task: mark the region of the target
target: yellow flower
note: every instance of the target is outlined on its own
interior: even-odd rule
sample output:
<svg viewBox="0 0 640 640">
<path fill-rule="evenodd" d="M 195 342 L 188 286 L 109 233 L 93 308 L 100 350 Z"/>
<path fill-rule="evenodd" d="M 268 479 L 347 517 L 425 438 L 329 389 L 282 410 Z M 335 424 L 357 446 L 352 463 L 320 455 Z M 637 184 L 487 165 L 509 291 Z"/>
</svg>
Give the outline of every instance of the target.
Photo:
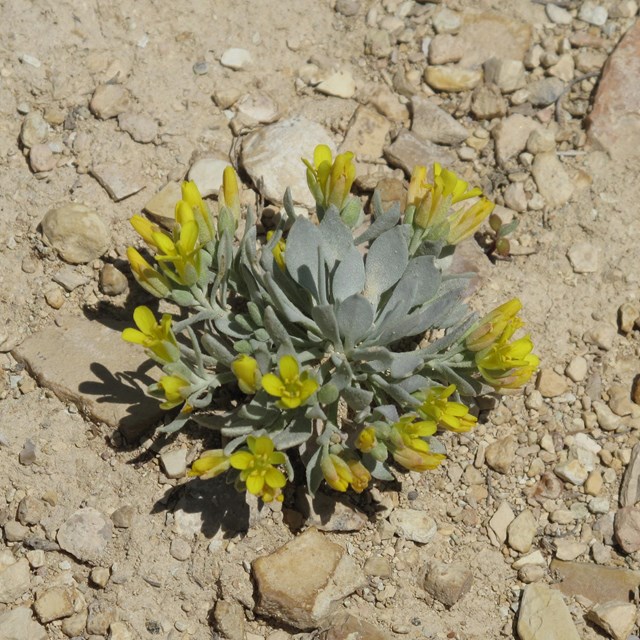
<svg viewBox="0 0 640 640">
<path fill-rule="evenodd" d="M 127 256 L 130 263 L 132 272 L 136 280 L 143 288 L 156 297 L 163 298 L 170 292 L 170 283 L 166 278 L 149 264 L 135 248 L 129 247 L 127 250 Z"/>
<path fill-rule="evenodd" d="M 350 483 L 353 490 L 357 493 L 362 493 L 368 486 L 371 479 L 371 474 L 362 463 L 361 461 L 355 458 L 347 458 L 347 464 L 352 474 L 353 478 Z"/>
<path fill-rule="evenodd" d="M 197 281 L 201 274 L 201 262 L 200 249 L 198 245 L 199 233 L 197 223 L 193 220 L 188 220 L 180 228 L 175 241 L 162 232 L 155 232 L 151 235 L 159 251 L 156 259 L 162 263 L 169 262 L 173 264 L 177 273 L 168 272 L 179 283 L 190 287 Z"/>
<path fill-rule="evenodd" d="M 152 311 L 147 306 L 139 306 L 134 310 L 133 318 L 138 329 L 126 328 L 121 335 L 125 341 L 140 344 L 151 351 L 161 362 L 174 362 L 180 358 L 179 348 L 171 327 L 172 319 L 170 314 L 163 314 L 159 324 Z"/>
<path fill-rule="evenodd" d="M 302 159 L 307 167 L 307 181 L 310 189 L 318 205 L 325 209 L 333 205 L 341 212 L 349 197 L 351 188 L 356 176 L 356 170 L 353 160 L 354 154 L 350 152 L 340 154 L 333 160 L 330 148 L 326 145 L 317 145 L 314 151 L 313 165 L 307 159 Z"/>
<path fill-rule="evenodd" d="M 309 371 L 304 371 L 300 374 L 298 362 L 292 355 L 285 355 L 279 361 L 279 376 L 271 373 L 265 374 L 262 378 L 262 387 L 271 395 L 280 398 L 279 402 L 284 408 L 293 409 L 305 403 L 317 389 L 319 385 L 315 380 L 309 377 Z"/>
<path fill-rule="evenodd" d="M 275 499 L 281 501 L 283 497 L 280 490 L 286 485 L 286 477 L 275 465 L 285 464 L 286 459 L 285 454 L 274 450 L 274 445 L 271 439 L 266 436 L 255 437 L 250 435 L 247 439 L 248 450 L 237 451 L 230 456 L 229 462 L 232 467 L 241 471 L 240 480 L 245 482 L 247 490 L 267 502 Z"/>
<path fill-rule="evenodd" d="M 162 232 L 159 226 L 143 216 L 135 215 L 130 218 L 131 224 L 135 230 L 143 239 L 148 246 L 155 248 L 157 247 L 153 238 L 153 233 Z"/>
<path fill-rule="evenodd" d="M 202 453 L 199 459 L 195 460 L 192 464 L 191 468 L 188 473 L 188 476 L 199 476 L 203 479 L 209 479 L 217 476 L 229 469 L 230 466 L 229 457 L 224 454 L 223 450 L 210 450 Z"/>
<path fill-rule="evenodd" d="M 261 374 L 256 360 L 248 355 L 241 354 L 231 363 L 231 368 L 238 381 L 239 388 L 246 394 L 255 394 L 257 389 L 260 385 Z"/>
<path fill-rule="evenodd" d="M 427 195 L 428 191 L 431 187 L 426 181 L 427 168 L 423 166 L 416 166 L 413 170 L 410 181 L 407 198 L 407 205 L 412 205 L 416 207 L 419 205 L 421 200 Z"/>
<path fill-rule="evenodd" d="M 278 265 L 281 270 L 285 272 L 286 265 L 285 260 L 285 256 L 286 242 L 281 238 L 275 246 L 273 247 L 272 252 L 275 261 Z M 269 231 L 266 236 L 267 242 L 271 239 L 274 234 L 274 231 Z"/>
<path fill-rule="evenodd" d="M 327 484 L 334 489 L 341 492 L 345 492 L 348 488 L 355 480 L 353 472 L 347 463 L 337 454 L 330 453 L 323 456 L 321 460 L 321 469 Z"/>
<path fill-rule="evenodd" d="M 498 389 L 503 388 L 519 388 L 529 380 L 539 365 L 539 358 L 531 352 L 533 348 L 533 344 L 529 335 L 509 343 L 512 336 L 522 323 L 519 319 L 513 318 L 507 325 L 499 339 L 491 345 L 475 354 L 475 361 L 481 374 L 488 384 Z"/>
<path fill-rule="evenodd" d="M 468 350 L 476 352 L 483 350 L 498 340 L 505 330 L 508 324 L 512 322 L 522 307 L 520 300 L 515 298 L 494 309 L 480 320 L 477 325 L 467 336 L 465 340 L 465 344 Z"/>
<path fill-rule="evenodd" d="M 202 198 L 195 182 L 191 181 L 184 181 L 181 186 L 182 198 L 176 205 L 175 218 L 178 224 L 183 225 L 192 219 L 197 224 L 199 232 L 199 240 L 203 245 L 215 238 L 215 231 L 210 211 L 208 207 Z"/>
<path fill-rule="evenodd" d="M 357 449 L 364 453 L 367 453 L 371 451 L 376 447 L 377 443 L 376 433 L 374 427 L 368 427 L 363 429 L 357 437 L 355 445 Z"/>
<path fill-rule="evenodd" d="M 456 211 L 448 218 L 449 224 L 449 232 L 447 236 L 447 243 L 453 245 L 457 244 L 471 236 L 480 226 L 485 219 L 491 214 L 496 205 L 487 199 L 487 198 L 483 197 L 466 209 Z"/>
<path fill-rule="evenodd" d="M 434 185 L 423 184 L 425 194 L 418 204 L 414 220 L 416 225 L 424 229 L 435 226 L 443 222 L 452 205 L 473 197 L 481 196 L 482 192 L 479 188 L 468 189 L 468 183 L 458 178 L 454 172 L 442 168 L 439 163 L 434 163 Z"/>
<path fill-rule="evenodd" d="M 467 432 L 477 423 L 477 418 L 469 413 L 469 408 L 461 403 L 447 400 L 455 392 L 456 386 L 452 384 L 447 387 L 433 387 L 414 396 L 423 401 L 418 410 L 419 415 L 424 418 L 435 421 L 438 427 L 455 432 Z"/>
<path fill-rule="evenodd" d="M 155 386 L 162 391 L 166 400 L 159 405 L 163 409 L 170 409 L 182 403 L 186 399 L 183 395 L 183 391 L 190 386 L 190 383 L 179 376 L 173 375 L 168 376 L 163 376 Z"/>
<path fill-rule="evenodd" d="M 437 429 L 436 422 L 431 420 L 414 421 L 415 417 L 412 413 L 401 417 L 399 421 L 392 425 L 389 441 L 389 447 L 395 461 L 409 470 L 418 471 L 424 471 L 436 468 L 446 456 L 442 454 L 435 454 L 430 452 L 429 445 L 423 438 L 434 434 Z"/>
<path fill-rule="evenodd" d="M 231 212 L 236 222 L 240 219 L 241 213 L 240 200 L 238 184 L 236 173 L 232 167 L 229 166 L 224 169 L 223 176 L 223 184 L 219 194 L 219 200 L 222 200 L 222 205 L 227 207 Z"/>
</svg>

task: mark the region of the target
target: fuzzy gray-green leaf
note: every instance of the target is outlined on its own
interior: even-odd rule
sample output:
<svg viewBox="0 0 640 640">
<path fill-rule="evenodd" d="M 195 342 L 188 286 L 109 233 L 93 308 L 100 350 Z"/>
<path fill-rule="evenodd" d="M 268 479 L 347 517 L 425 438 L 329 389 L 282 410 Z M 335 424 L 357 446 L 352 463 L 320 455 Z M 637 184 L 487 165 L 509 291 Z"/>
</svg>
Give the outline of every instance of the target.
<svg viewBox="0 0 640 640">
<path fill-rule="evenodd" d="M 401 227 L 395 227 L 380 235 L 372 244 L 366 257 L 365 268 L 366 277 L 364 294 L 368 299 L 377 301 L 381 294 L 398 282 L 407 267 L 409 255 L 408 251 L 406 230 Z"/>
<path fill-rule="evenodd" d="M 307 290 L 318 300 L 318 249 L 322 239 L 318 227 L 305 218 L 298 218 L 290 230 L 286 247 L 286 269 L 295 281 Z"/>
<path fill-rule="evenodd" d="M 355 294 L 350 296 L 342 301 L 339 305 L 336 313 L 341 335 L 344 337 L 347 350 L 353 348 L 363 337 L 372 325 L 374 314 L 373 308 L 370 302 L 363 296 L 359 294 Z"/>
<path fill-rule="evenodd" d="M 350 296 L 360 293 L 364 289 L 365 283 L 365 269 L 363 257 L 358 249 L 352 246 L 343 254 L 331 280 L 331 286 L 333 299 L 337 301 L 344 300 Z"/>
</svg>

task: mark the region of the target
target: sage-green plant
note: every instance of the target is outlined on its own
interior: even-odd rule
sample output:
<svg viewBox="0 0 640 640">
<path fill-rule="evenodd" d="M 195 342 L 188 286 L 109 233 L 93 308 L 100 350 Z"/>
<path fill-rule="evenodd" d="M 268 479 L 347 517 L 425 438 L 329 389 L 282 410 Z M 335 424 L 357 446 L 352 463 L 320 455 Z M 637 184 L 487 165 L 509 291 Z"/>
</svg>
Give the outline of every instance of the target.
<svg viewBox="0 0 640 640">
<path fill-rule="evenodd" d="M 539 365 L 529 336 L 512 341 L 513 333 L 523 325 L 517 316 L 521 303 L 513 299 L 479 321 L 463 301 L 469 275 L 453 275 L 445 270 L 457 243 L 469 237 L 492 211 L 494 205 L 452 173 L 435 164 L 431 184 L 423 166 L 413 172 L 404 212 L 398 202 L 385 211 L 378 193 L 373 194 L 370 217 L 365 216 L 360 199 L 349 194 L 356 174 L 350 152 L 333 159 L 330 150 L 321 144 L 307 164 L 307 181 L 316 201 L 317 224 L 295 213 L 289 189 L 284 196 L 284 214 L 267 238 L 258 238 L 255 212 L 249 207 L 241 237 L 235 241 L 241 211 L 236 175 L 230 166 L 225 172 L 216 219 L 192 182 L 184 182 L 171 236 L 140 215 L 131 222 L 155 255 L 155 266 L 134 249 L 129 250 L 133 273 L 145 290 L 185 308 L 185 318 L 175 321 L 166 313 L 159 322 L 147 307 L 138 307 L 133 317 L 138 328 L 125 330 L 123 338 L 143 345 L 166 374 L 149 391 L 163 400 L 163 408 L 182 407 L 173 421 L 159 430 L 170 434 L 190 420 L 220 432 L 225 448 L 206 452 L 192 465 L 191 474 L 209 478 L 224 472 L 236 473 L 236 485 L 266 500 L 282 499 L 282 486 L 295 475 L 288 453 L 296 449 L 306 468 L 306 481 L 313 494 L 324 479 L 333 489 L 362 491 L 374 478 L 392 480 L 391 465 L 419 471 L 435 468 L 444 459 L 444 446 L 433 437 L 439 429 L 467 432 L 477 421 L 462 400 L 495 389 L 520 387 Z"/>
</svg>

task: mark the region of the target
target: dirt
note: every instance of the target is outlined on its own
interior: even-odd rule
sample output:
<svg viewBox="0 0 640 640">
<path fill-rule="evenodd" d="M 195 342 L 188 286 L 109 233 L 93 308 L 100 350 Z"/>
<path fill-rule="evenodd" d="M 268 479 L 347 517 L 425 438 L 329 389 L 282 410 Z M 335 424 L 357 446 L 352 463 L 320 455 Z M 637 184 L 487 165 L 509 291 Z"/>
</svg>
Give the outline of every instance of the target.
<svg viewBox="0 0 640 640">
<path fill-rule="evenodd" d="M 97 276 L 106 262 L 126 270 L 125 249 L 136 240 L 128 221 L 167 181 L 183 179 L 194 160 L 217 152 L 235 158 L 239 140 L 229 125 L 229 116 L 211 98 L 225 91 L 268 94 L 278 102 L 281 118 L 301 114 L 328 127 L 339 144 L 359 101 L 321 95 L 295 81 L 300 68 L 311 60 L 322 68 L 350 68 L 360 88 L 389 81 L 396 67 L 423 68 L 407 60 L 409 45 L 394 43 L 395 54 L 379 59 L 366 54 L 367 11 L 401 4 L 374 0 L 360 3 L 356 18 L 341 16 L 328 1 L 292 0 L 277 3 L 223 2 L 25 2 L 5 1 L 0 36 L 0 156 L 5 160 L 0 176 L 0 328 L 7 336 L 0 357 L 0 512 L 5 521 L 14 519 L 19 500 L 28 495 L 42 502 L 45 516 L 30 531 L 39 538 L 54 540 L 57 529 L 77 508 L 91 506 L 108 515 L 127 504 L 136 511 L 129 528 L 116 528 L 100 565 L 111 570 L 110 582 L 101 590 L 89 578 L 92 567 L 60 551 L 47 551 L 45 566 L 32 569 L 31 587 L 23 602 L 28 606 L 39 591 L 53 585 L 74 583 L 88 606 L 95 602 L 115 607 L 134 638 L 203 639 L 215 637 L 213 607 L 220 597 L 241 602 L 250 639 L 273 637 L 279 628 L 252 613 L 254 592 L 248 568 L 251 560 L 276 550 L 295 535 L 301 522 L 291 494 L 282 509 L 249 505 L 218 482 L 205 490 L 188 479 L 168 480 L 160 466 L 157 452 L 185 445 L 189 462 L 210 442 L 206 433 L 191 427 L 174 438 L 127 443 L 33 382 L 6 348 L 68 314 L 128 318 L 136 304 L 147 299 L 129 277 L 130 292 L 113 298 L 101 293 Z M 487 492 L 472 500 L 460 472 L 473 463 L 479 444 L 513 434 L 521 446 L 536 443 L 544 433 L 570 435 L 572 420 L 582 417 L 585 385 L 570 383 L 575 399 L 562 407 L 549 402 L 546 414 L 525 409 L 524 400 L 535 386 L 533 380 L 524 393 L 502 397 L 473 433 L 446 438 L 451 459 L 434 472 L 404 475 L 375 495 L 347 498 L 367 514 L 368 522 L 358 533 L 328 533 L 361 564 L 378 553 L 393 562 L 393 577 L 375 581 L 346 600 L 342 608 L 399 638 L 453 638 L 473 640 L 515 637 L 514 621 L 523 584 L 509 565 L 518 554 L 490 543 L 485 524 L 504 498 L 518 512 L 527 506 L 528 492 L 540 476 L 527 476 L 532 454 L 520 453 L 506 476 L 481 467 Z M 471 304 L 483 312 L 516 295 L 543 366 L 561 373 L 574 356 L 587 354 L 591 374 L 599 371 L 605 391 L 612 382 L 628 386 L 640 369 L 640 333 L 616 334 L 611 349 L 602 350 L 582 338 L 600 321 L 617 328 L 618 309 L 623 302 L 639 303 L 637 204 L 640 200 L 639 160 L 616 163 L 587 144 L 562 158 L 576 191 L 564 207 L 516 214 L 521 223 L 514 233 L 514 257 L 494 262 Z M 86 203 L 100 213 L 111 231 L 111 247 L 104 257 L 75 269 L 90 282 L 64 295 L 64 305 L 57 311 L 44 299 L 62 262 L 43 242 L 38 225 L 48 210 L 68 201 Z M 132 97 L 132 111 L 148 115 L 160 124 L 154 143 L 140 144 L 118 128 L 117 119 L 99 120 L 86 108 L 97 85 L 111 81 L 124 82 Z M 450 610 L 433 601 L 421 587 L 425 564 L 433 559 L 466 563 L 475 575 L 471 591 Z M 56 169 L 34 175 L 19 139 L 25 109 L 42 111 L 52 123 L 48 143 L 59 142 Z M 426 546 L 385 535 L 379 503 L 429 511 L 439 525 L 439 534 Z M 122 164 L 145 188 L 116 203 L 90 173 L 91 166 L 106 163 Z M 544 6 L 536 3 L 457 0 L 446 7 L 462 13 L 494 9 L 515 20 L 544 22 Z M 570 246 L 584 240 L 600 250 L 600 263 L 593 273 L 576 274 L 566 256 Z M 463 166 L 466 178 L 490 188 L 498 171 L 491 153 Z M 248 70 L 235 71 L 220 66 L 219 58 L 229 46 L 251 50 L 254 63 Z M 580 523 L 550 530 L 545 510 L 538 505 L 539 546 L 558 535 L 581 537 Z M 612 452 L 629 450 L 638 439 L 637 420 L 626 432 L 599 434 Z M 583 621 L 577 603 L 570 604 L 584 639 L 607 637 Z M 27 438 L 38 445 L 35 464 L 21 465 L 18 456 Z M 639 558 L 614 550 L 611 564 L 639 568 Z M 186 539 L 191 550 L 185 561 L 171 555 L 173 539 Z M 603 491 L 615 506 L 622 465 L 612 465 L 618 476 Z M 66 638 L 58 621 L 46 626 L 49 639 Z M 18 557 L 28 550 L 20 542 L 1 542 Z M 192 69 L 197 62 L 206 62 L 207 72 L 198 76 Z M 450 94 L 449 104 L 461 104 L 467 94 Z M 39 67 L 24 61 L 23 54 L 39 59 Z M 13 606 L 0 604 L 0 615 Z"/>
</svg>

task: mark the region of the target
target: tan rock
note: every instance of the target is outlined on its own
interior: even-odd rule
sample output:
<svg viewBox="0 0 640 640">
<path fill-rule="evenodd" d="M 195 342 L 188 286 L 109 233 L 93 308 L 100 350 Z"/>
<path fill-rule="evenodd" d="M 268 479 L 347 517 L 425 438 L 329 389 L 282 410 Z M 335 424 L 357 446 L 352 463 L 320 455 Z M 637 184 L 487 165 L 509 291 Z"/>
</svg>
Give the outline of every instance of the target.
<svg viewBox="0 0 640 640">
<path fill-rule="evenodd" d="M 593 622 L 601 628 L 615 640 L 627 640 L 636 624 L 637 608 L 635 604 L 614 601 L 603 604 L 597 605 L 590 610 L 587 614 L 587 619 Z"/>
<path fill-rule="evenodd" d="M 439 91 L 454 92 L 460 92 L 472 89 L 479 85 L 482 80 L 483 75 L 481 70 L 465 68 L 461 66 L 447 65 L 440 66 L 428 66 L 425 70 L 424 77 L 427 84 L 434 89 Z"/>
<path fill-rule="evenodd" d="M 581 640 L 572 620 L 571 615 L 560 593 L 543 584 L 530 584 L 524 590 L 518 615 L 517 630 L 520 640 Z"/>
<path fill-rule="evenodd" d="M 74 614 L 74 590 L 68 587 L 53 587 L 41 593 L 37 598 L 34 604 L 34 610 L 38 618 L 41 623 L 46 623 L 63 618 L 67 618 Z"/>
<path fill-rule="evenodd" d="M 371 159 L 377 159 L 382 157 L 385 144 L 391 125 L 388 119 L 366 106 L 360 106 L 355 112 L 349 124 L 346 136 L 340 148 L 340 152 L 351 151 L 356 155 L 356 161 L 365 157 Z"/>
</svg>

